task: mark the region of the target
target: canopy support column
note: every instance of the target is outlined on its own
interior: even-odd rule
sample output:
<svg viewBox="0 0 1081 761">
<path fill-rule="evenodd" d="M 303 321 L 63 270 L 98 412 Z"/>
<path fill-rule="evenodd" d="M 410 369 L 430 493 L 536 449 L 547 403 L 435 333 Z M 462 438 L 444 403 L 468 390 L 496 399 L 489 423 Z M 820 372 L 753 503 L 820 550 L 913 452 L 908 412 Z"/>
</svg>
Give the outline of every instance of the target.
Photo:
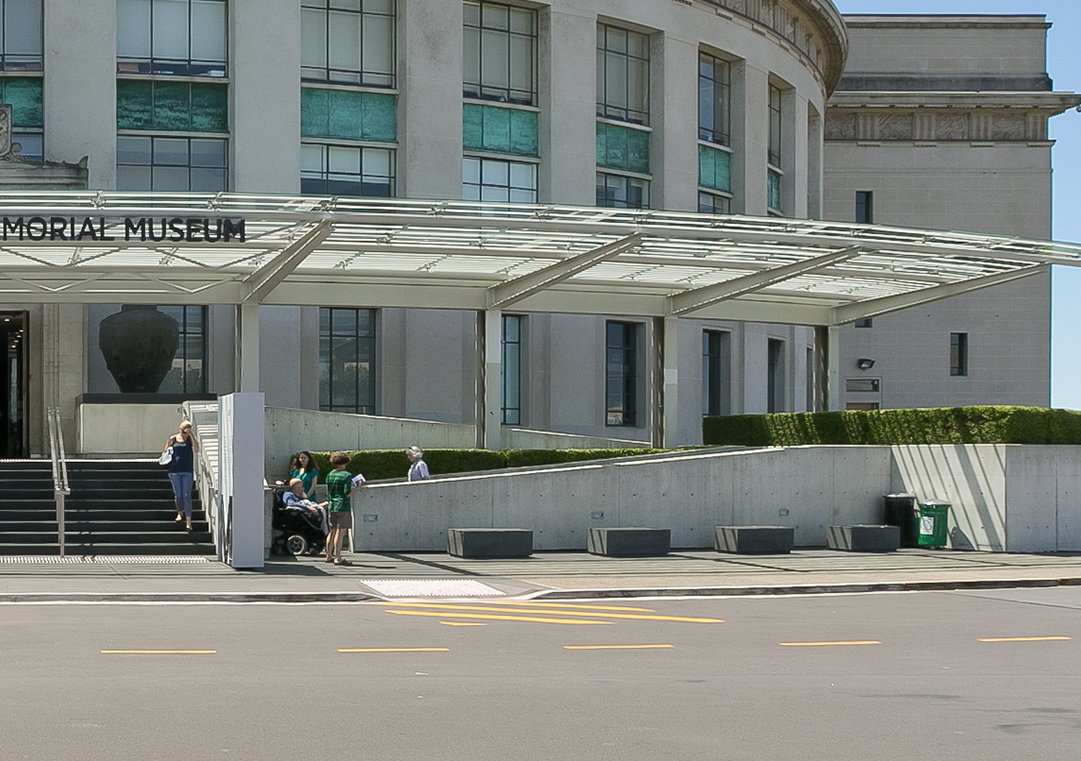
<svg viewBox="0 0 1081 761">
<path fill-rule="evenodd" d="M 478 331 L 479 335 L 478 358 L 478 393 L 480 397 L 477 422 L 478 432 L 478 446 L 492 451 L 501 449 L 502 400 L 502 312 L 498 309 L 490 309 L 478 313 Z"/>
<path fill-rule="evenodd" d="M 260 391 L 260 350 L 259 305 L 255 303 L 243 303 L 236 306 L 236 391 L 243 393 L 254 393 Z"/>
<path fill-rule="evenodd" d="M 837 411 L 842 409 L 840 382 L 840 326 L 815 326 L 815 367 L 814 371 L 815 393 L 815 411 Z"/>
</svg>

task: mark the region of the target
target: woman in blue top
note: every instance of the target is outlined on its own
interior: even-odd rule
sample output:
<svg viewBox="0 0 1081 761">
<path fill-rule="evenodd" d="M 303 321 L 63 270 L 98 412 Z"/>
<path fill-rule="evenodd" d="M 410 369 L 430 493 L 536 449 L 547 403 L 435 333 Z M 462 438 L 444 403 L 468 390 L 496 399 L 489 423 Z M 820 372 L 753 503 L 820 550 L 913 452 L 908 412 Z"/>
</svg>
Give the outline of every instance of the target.
<svg viewBox="0 0 1081 761">
<path fill-rule="evenodd" d="M 177 514 L 174 520 L 179 523 L 183 515 L 187 532 L 192 532 L 192 494 L 194 467 L 194 456 L 198 451 L 198 445 L 193 434 L 191 421 L 181 420 L 178 432 L 169 437 L 162 452 L 172 447 L 172 457 L 168 465 L 169 476 L 172 486 Z"/>
<path fill-rule="evenodd" d="M 290 471 L 289 478 L 299 478 L 303 484 L 303 498 L 315 501 L 315 488 L 318 482 L 319 472 L 316 468 L 314 460 L 310 452 L 305 450 L 299 452 L 290 463 Z"/>
</svg>

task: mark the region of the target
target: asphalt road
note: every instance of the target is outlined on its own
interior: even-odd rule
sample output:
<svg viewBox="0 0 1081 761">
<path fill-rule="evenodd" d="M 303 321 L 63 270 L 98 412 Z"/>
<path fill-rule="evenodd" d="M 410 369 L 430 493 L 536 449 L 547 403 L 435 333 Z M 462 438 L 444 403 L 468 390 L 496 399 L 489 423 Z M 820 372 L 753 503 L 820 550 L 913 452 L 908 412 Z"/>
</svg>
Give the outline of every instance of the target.
<svg viewBox="0 0 1081 761">
<path fill-rule="evenodd" d="M 1081 588 L 797 597 L 524 604 L 496 600 L 468 603 L 297 605 L 31 605 L 0 605 L 0 759 L 328 759 L 634 759 L 946 759 L 990 761 L 1077 758 L 1081 730 Z"/>
</svg>

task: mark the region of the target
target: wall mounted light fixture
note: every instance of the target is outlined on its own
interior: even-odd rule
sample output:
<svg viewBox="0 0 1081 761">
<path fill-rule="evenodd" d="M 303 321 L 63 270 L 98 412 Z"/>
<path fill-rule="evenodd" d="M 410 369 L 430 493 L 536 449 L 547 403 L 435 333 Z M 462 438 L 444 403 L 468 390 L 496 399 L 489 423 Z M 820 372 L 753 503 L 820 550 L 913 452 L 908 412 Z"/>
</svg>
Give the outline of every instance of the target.
<svg viewBox="0 0 1081 761">
<path fill-rule="evenodd" d="M 868 370 L 872 368 L 875 364 L 875 360 L 867 358 L 858 358 L 857 361 L 857 367 L 862 370 Z"/>
</svg>

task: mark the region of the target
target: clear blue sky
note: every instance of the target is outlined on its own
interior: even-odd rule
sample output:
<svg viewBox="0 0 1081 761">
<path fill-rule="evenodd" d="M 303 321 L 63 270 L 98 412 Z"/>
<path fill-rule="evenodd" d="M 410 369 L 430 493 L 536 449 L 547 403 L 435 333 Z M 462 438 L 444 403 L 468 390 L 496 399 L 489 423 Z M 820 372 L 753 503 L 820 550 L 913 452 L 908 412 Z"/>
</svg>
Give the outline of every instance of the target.
<svg viewBox="0 0 1081 761">
<path fill-rule="evenodd" d="M 1048 34 L 1048 72 L 1054 83 L 1055 90 L 1081 92 L 1081 55 L 1078 50 L 1078 42 L 1081 38 L 1081 0 L 832 0 L 839 11 L 846 14 L 867 13 L 891 13 L 1044 15 L 1053 25 Z M 1081 267 L 1054 267 L 1052 275 L 1052 406 L 1081 410 Z M 1058 241 L 1081 243 L 1081 114 L 1072 110 L 1051 119 L 1050 136 L 1057 141 L 1052 151 L 1053 171 L 1053 238 Z"/>
</svg>

